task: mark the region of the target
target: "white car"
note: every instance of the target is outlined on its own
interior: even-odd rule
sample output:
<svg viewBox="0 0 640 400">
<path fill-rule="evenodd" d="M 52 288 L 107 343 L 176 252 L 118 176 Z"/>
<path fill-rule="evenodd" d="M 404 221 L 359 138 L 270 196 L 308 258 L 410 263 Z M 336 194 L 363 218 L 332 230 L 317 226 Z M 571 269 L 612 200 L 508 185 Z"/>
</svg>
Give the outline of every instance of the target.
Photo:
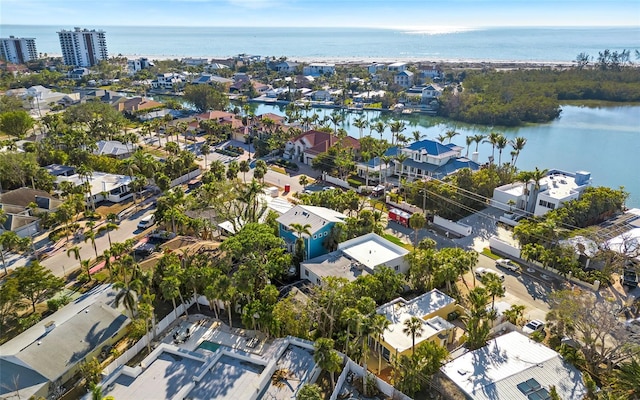
<svg viewBox="0 0 640 400">
<path fill-rule="evenodd" d="M 519 266 L 509 259 L 497 259 L 495 263 L 496 267 L 501 267 L 514 272 L 519 272 L 520 270 Z"/>
<path fill-rule="evenodd" d="M 475 269 L 475 275 L 478 279 L 482 279 L 486 274 L 493 274 L 497 276 L 503 281 L 505 280 L 505 276 L 494 271 L 486 268 L 479 267 Z"/>
<path fill-rule="evenodd" d="M 539 332 L 544 330 L 545 323 L 543 321 L 539 320 L 532 320 L 525 325 L 522 330 L 524 334 L 530 335 L 531 334 L 535 332 Z"/>
</svg>

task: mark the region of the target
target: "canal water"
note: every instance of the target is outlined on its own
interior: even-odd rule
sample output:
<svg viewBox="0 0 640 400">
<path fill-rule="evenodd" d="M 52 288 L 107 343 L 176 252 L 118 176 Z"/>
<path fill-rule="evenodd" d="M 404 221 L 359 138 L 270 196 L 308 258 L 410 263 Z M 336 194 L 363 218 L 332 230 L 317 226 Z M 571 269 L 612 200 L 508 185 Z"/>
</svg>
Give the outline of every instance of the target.
<svg viewBox="0 0 640 400">
<path fill-rule="evenodd" d="M 453 143 L 466 147 L 465 136 L 482 133 L 486 135 L 493 130 L 501 132 L 510 140 L 518 136 L 527 138 L 527 143 L 515 165 L 522 170 L 531 170 L 537 167 L 541 169 L 557 169 L 573 172 L 583 169 L 592 173 L 593 186 L 607 186 L 613 188 L 623 186 L 630 195 L 627 203 L 627 207 L 640 207 L 640 106 L 634 105 L 607 107 L 586 107 L 563 105 L 560 117 L 549 123 L 532 125 L 516 128 L 489 127 L 451 122 L 439 118 L 416 114 L 408 115 L 365 111 L 364 115 L 372 122 L 381 121 L 387 123 L 397 119 L 404 120 L 407 126 L 403 134 L 413 141 L 411 132 L 418 130 L 429 139 L 435 140 L 438 136 L 449 130 L 454 129 L 461 134 L 453 138 Z M 252 111 L 257 115 L 269 112 L 284 116 L 284 106 L 251 103 Z M 360 114 L 351 113 L 344 111 L 345 120 L 342 126 L 353 137 L 359 137 L 359 130 L 352 124 Z M 479 162 L 486 162 L 492 151 L 490 143 L 479 144 Z M 332 109 L 316 109 L 310 112 L 316 112 L 321 118 L 332 113 Z M 510 161 L 511 146 L 503 150 L 502 161 Z M 391 133 L 388 128 L 382 135 L 386 140 L 391 140 Z M 369 129 L 364 129 L 364 135 L 370 134 Z M 379 134 L 373 131 L 374 137 L 379 138 Z M 471 153 L 475 148 L 475 142 L 471 147 Z"/>
</svg>

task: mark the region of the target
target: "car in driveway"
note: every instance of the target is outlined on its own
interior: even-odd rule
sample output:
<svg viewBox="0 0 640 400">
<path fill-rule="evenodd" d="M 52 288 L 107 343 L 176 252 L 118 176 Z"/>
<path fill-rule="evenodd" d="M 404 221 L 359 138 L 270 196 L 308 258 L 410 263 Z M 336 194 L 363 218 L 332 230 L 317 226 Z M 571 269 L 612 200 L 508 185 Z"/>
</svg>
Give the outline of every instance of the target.
<svg viewBox="0 0 640 400">
<path fill-rule="evenodd" d="M 326 191 L 334 190 L 336 188 L 333 186 L 326 186 L 321 190 Z"/>
<path fill-rule="evenodd" d="M 495 263 L 496 267 L 500 267 L 509 270 L 513 272 L 518 272 L 520 271 L 520 267 L 511 260 L 509 259 L 504 259 L 500 258 L 502 259 L 497 259 Z"/>
<path fill-rule="evenodd" d="M 544 330 L 545 323 L 543 321 L 539 320 L 532 320 L 527 323 L 522 329 L 523 333 L 527 335 L 530 335 L 535 332 L 540 332 Z"/>
<path fill-rule="evenodd" d="M 481 279 L 484 277 L 488 274 L 492 274 L 498 276 L 502 281 L 506 280 L 504 275 L 494 271 L 486 268 L 479 267 L 474 270 L 475 276 L 479 279 L 483 280 Z"/>
</svg>

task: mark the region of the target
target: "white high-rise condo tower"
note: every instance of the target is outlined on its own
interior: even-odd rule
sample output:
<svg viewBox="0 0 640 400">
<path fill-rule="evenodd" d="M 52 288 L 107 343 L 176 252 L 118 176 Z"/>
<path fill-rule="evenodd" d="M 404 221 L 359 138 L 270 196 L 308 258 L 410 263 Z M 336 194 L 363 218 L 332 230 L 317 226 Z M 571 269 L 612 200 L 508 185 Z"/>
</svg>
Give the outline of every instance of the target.
<svg viewBox="0 0 640 400">
<path fill-rule="evenodd" d="M 37 59 L 38 57 L 34 38 L 18 38 L 11 36 L 8 38 L 0 38 L 0 58 L 6 61 L 17 64 L 23 64 L 29 61 Z"/>
<path fill-rule="evenodd" d="M 89 30 L 76 27 L 73 31 L 63 30 L 58 32 L 64 64 L 82 67 L 90 67 L 96 65 L 99 61 L 108 59 L 105 31 L 100 30 Z"/>
</svg>

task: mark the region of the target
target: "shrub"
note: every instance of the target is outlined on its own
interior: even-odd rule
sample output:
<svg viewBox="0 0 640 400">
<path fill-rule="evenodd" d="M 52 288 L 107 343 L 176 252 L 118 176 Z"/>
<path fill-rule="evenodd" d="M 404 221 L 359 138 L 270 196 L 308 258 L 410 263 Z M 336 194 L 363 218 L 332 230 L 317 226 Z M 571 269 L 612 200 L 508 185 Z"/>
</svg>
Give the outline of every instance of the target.
<svg viewBox="0 0 640 400">
<path fill-rule="evenodd" d="M 20 328 L 21 331 L 24 331 L 37 323 L 41 320 L 41 314 L 37 313 L 32 313 L 32 314 L 26 317 L 18 319 L 18 324 Z"/>
<path fill-rule="evenodd" d="M 47 302 L 47 306 L 49 310 L 49 311 L 53 312 L 57 311 L 60 307 L 62 307 L 66 305 L 70 302 L 70 297 L 66 295 L 58 298 L 49 299 Z"/>
<path fill-rule="evenodd" d="M 537 332 L 533 332 L 530 336 L 531 339 L 539 343 L 543 341 L 545 337 L 545 332 L 543 331 L 535 331 Z"/>
</svg>

